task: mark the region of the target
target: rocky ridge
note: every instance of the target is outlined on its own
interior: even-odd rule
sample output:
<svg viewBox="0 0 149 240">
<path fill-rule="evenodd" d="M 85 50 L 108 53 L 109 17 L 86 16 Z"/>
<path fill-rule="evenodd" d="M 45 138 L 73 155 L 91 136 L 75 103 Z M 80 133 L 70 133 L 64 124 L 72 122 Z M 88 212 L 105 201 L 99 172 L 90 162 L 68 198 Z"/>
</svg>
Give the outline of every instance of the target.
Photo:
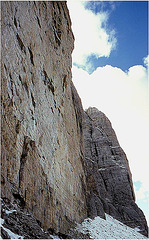
<svg viewBox="0 0 149 240">
<path fill-rule="evenodd" d="M 120 146 L 115 133 L 112 127 L 110 122 L 104 113 L 95 108 L 89 108 L 84 114 L 84 121 L 83 126 L 85 149 L 85 159 L 87 167 L 86 166 L 87 173 L 86 177 L 87 183 L 87 202 L 88 216 L 93 218 L 97 216 L 104 218 L 106 213 L 112 216 L 118 220 L 129 226 L 133 228 L 138 227 L 141 233 L 147 236 L 148 232 L 147 224 L 143 213 L 141 209 L 139 209 L 135 202 L 135 196 L 133 188 L 132 177 L 126 155 Z"/>
<path fill-rule="evenodd" d="M 3 226 L 27 238 L 50 238 L 50 234 L 55 234 L 61 238 L 89 238 L 89 235 L 82 235 L 74 230 L 76 223 L 81 223 L 85 218 L 99 216 L 105 219 L 105 212 L 131 227 L 139 227 L 142 234 L 147 235 L 147 224 L 142 211 L 136 206 L 130 170 L 126 156 L 120 147 L 115 134 L 109 121 L 104 114 L 94 108 L 90 108 L 84 113 L 80 99 L 71 79 L 71 54 L 73 50 L 74 38 L 71 28 L 71 22 L 66 3 L 62 1 L 40 2 L 2 2 L 2 23 L 1 27 L 2 33 L 2 141 L 1 168 L 1 183 L 3 204 L 2 209 Z M 7 233 L 3 231 L 3 238 L 8 238 Z M 19 233 L 18 224 L 22 226 Z M 12 210 L 17 210 L 8 214 Z"/>
</svg>

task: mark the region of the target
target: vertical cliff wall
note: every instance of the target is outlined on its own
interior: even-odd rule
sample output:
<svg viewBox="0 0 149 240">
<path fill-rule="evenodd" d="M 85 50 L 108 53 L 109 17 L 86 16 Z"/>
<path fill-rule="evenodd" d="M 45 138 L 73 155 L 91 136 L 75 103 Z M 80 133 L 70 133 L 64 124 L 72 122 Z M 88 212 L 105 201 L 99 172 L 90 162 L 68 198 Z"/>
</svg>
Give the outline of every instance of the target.
<svg viewBox="0 0 149 240">
<path fill-rule="evenodd" d="M 139 227 L 141 233 L 147 235 L 148 230 L 146 221 L 143 213 L 138 207 L 135 202 L 135 198 L 132 181 L 132 178 L 127 158 L 124 152 L 120 146 L 115 133 L 112 127 L 110 122 L 106 116 L 96 108 L 90 108 L 85 112 L 83 128 L 84 132 L 85 152 L 85 158 L 87 166 L 87 196 L 88 212 L 88 216 L 92 217 L 99 216 L 105 219 L 105 212 L 127 225 L 133 228 L 135 227 Z"/>
<path fill-rule="evenodd" d="M 12 2 L 1 2 L 2 12 L 2 115 L 2 181 L 1 185 L 2 189 L 2 196 L 11 200 L 18 199 L 21 203 L 31 210 L 33 214 L 41 223 L 45 229 L 50 228 L 58 232 L 64 233 L 71 225 L 75 221 L 79 222 L 86 217 L 86 207 L 85 190 L 86 186 L 83 166 L 84 152 L 81 119 L 76 105 L 78 100 L 75 96 L 74 89 L 71 82 L 71 55 L 73 48 L 74 38 L 71 29 L 71 23 L 67 7 L 65 2 L 32 2 Z"/>
<path fill-rule="evenodd" d="M 110 122 L 103 113 L 94 108 L 90 108 L 84 113 L 80 98 L 71 80 L 71 54 L 74 46 L 74 38 L 71 28 L 71 23 L 66 3 L 62 1 L 17 2 L 11 1 L 1 2 L 2 14 L 2 66 L 2 143 L 1 166 L 1 183 L 3 202 L 3 218 L 7 220 L 4 226 L 18 233 L 28 237 L 49 238 L 48 233 L 42 234 L 42 229 L 36 234 L 39 225 L 50 232 L 60 233 L 73 238 L 85 238 L 76 231 L 67 231 L 77 222 L 81 222 L 87 217 L 100 216 L 105 219 L 105 212 L 132 227 L 139 227 L 142 233 L 147 235 L 147 224 L 142 211 L 136 206 L 130 170 L 126 156 L 119 144 Z M 14 202 L 19 204 L 19 212 L 11 214 L 10 220 L 6 211 Z M 31 217 L 26 216 L 23 224 L 26 208 L 30 210 Z M 20 232 L 18 232 L 18 220 L 22 223 Z M 29 228 L 26 223 L 32 221 Z M 31 232 L 25 229 L 30 228 Z"/>
</svg>

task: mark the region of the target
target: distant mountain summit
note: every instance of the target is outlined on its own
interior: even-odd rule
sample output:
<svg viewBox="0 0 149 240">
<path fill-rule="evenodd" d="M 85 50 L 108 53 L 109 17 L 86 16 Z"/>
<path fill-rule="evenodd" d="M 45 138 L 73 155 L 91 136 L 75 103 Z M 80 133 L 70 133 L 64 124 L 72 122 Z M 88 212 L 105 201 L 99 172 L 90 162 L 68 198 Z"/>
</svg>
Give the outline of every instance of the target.
<svg viewBox="0 0 149 240">
<path fill-rule="evenodd" d="M 109 214 L 118 220 L 129 226 L 133 228 L 138 227 L 141 233 L 147 236 L 148 229 L 147 228 L 147 224 L 143 213 L 138 207 L 135 202 L 135 198 L 131 174 L 128 162 L 126 155 L 120 146 L 115 133 L 108 118 L 101 112 L 95 108 L 90 108 L 85 111 L 84 117 L 84 122 L 83 127 L 84 133 L 85 155 L 86 166 L 87 176 L 87 196 L 88 216 L 91 217 L 99 216 L 105 218 L 105 213 Z"/>
</svg>

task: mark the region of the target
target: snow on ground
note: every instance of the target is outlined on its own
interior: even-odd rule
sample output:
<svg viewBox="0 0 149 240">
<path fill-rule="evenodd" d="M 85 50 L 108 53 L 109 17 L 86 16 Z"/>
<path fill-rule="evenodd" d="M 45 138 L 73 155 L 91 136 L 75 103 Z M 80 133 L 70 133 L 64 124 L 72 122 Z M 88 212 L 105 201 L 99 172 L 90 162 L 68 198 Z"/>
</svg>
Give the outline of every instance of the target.
<svg viewBox="0 0 149 240">
<path fill-rule="evenodd" d="M 11 239 L 24 239 L 23 236 L 21 236 L 17 234 L 14 233 L 8 229 L 3 226 L 4 222 L 4 219 L 0 218 L 0 227 L 4 229 L 7 233 Z M 60 239 L 58 236 L 54 235 L 50 235 L 51 239 Z M 12 209 L 11 212 L 10 210 L 8 214 L 14 212 Z M 2 239 L 1 235 L 0 238 L 1 239 Z M 44 231 L 43 228 L 42 230 Z"/>
<path fill-rule="evenodd" d="M 15 212 L 17 211 L 15 210 L 8 210 L 10 211 L 6 210 L 5 209 L 5 213 L 8 214 Z"/>
<path fill-rule="evenodd" d="M 19 235 L 15 234 L 11 231 L 3 226 L 2 226 L 4 223 L 4 221 L 1 217 L 0 220 L 0 227 L 2 228 L 7 232 L 11 239 L 23 239 L 23 237 Z M 1 237 L 1 239 L 2 239 L 2 238 Z"/>
<path fill-rule="evenodd" d="M 58 236 L 54 235 L 50 235 L 51 238 L 54 239 L 60 239 Z"/>
<path fill-rule="evenodd" d="M 147 238 L 139 233 L 139 228 L 137 228 L 133 229 L 125 225 L 107 214 L 106 215 L 106 220 L 99 217 L 97 217 L 94 219 L 93 220 L 89 218 L 85 219 L 83 223 L 82 221 L 82 224 L 77 224 L 76 230 L 85 234 L 89 233 L 90 237 L 90 238 L 95 239 L 121 239 L 147 239 Z M 15 234 L 11 231 L 3 226 L 4 222 L 4 221 L 1 217 L 0 219 L 0 226 L 7 232 L 11 239 L 23 239 L 23 236 L 18 236 L 20 235 Z M 58 236 L 51 235 L 49 236 L 53 239 L 60 239 Z M 2 239 L 1 236 L 0 239 Z"/>
<path fill-rule="evenodd" d="M 136 231 L 136 230 L 129 227 L 120 222 L 107 214 L 106 215 L 106 220 L 99 217 L 95 217 L 93 220 L 89 218 L 85 219 L 83 223 L 81 224 L 77 224 L 77 225 L 76 229 L 80 232 L 85 233 L 83 234 L 89 233 L 91 238 L 94 239 L 147 239 L 146 237 Z"/>
</svg>

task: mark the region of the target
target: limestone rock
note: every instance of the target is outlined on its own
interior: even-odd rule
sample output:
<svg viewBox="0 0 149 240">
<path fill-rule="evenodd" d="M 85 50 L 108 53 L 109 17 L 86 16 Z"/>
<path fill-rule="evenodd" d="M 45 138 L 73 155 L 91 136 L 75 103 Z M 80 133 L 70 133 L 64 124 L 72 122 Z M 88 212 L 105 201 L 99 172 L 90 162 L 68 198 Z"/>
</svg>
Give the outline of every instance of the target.
<svg viewBox="0 0 149 240">
<path fill-rule="evenodd" d="M 10 237 L 6 231 L 5 229 L 8 229 L 15 234 L 16 234 L 23 237 L 25 239 L 51 239 L 50 235 L 48 232 L 44 232 L 40 225 L 40 222 L 35 219 L 32 215 L 32 214 L 28 209 L 22 208 L 22 206 L 18 204 L 18 201 L 16 200 L 13 205 L 7 198 L 3 199 L 2 200 L 2 211 L 1 216 L 4 221 L 4 222 L 2 226 L 2 237 L 3 239 L 7 239 L 10 238 Z"/>
<path fill-rule="evenodd" d="M 11 239 L 13 235 L 9 236 L 11 230 L 12 234 L 13 234 L 23 237 L 23 239 L 88 239 L 90 238 L 89 234 L 84 234 L 78 231 L 77 229 L 73 228 L 69 229 L 64 235 L 60 232 L 56 234 L 55 235 L 54 229 L 48 229 L 45 232 L 41 226 L 41 222 L 34 217 L 29 209 L 23 206 L 22 206 L 21 202 L 17 199 L 12 203 L 6 198 L 3 199 L 1 199 L 1 207 L 2 205 L 1 212 L 1 217 L 3 221 L 1 228 L 1 235 L 2 239 Z M 76 228 L 77 224 L 75 224 Z"/>
<path fill-rule="evenodd" d="M 131 227 L 139 227 L 141 233 L 147 236 L 147 224 L 143 213 L 138 207 L 135 202 L 135 197 L 133 187 L 131 174 L 127 158 L 124 152 L 120 146 L 118 142 L 117 138 L 109 120 L 103 113 L 99 111 L 95 108 L 90 108 L 85 112 L 83 128 L 84 132 L 85 152 L 85 158 L 87 166 L 87 194 L 88 216 L 94 218 L 95 216 L 99 216 L 105 219 L 105 213 L 109 214 L 118 220 Z"/>
<path fill-rule="evenodd" d="M 65 1 L 5 1 L 1 2 L 2 22 L 1 28 L 2 36 L 2 66 L 2 120 L 1 189 L 2 198 L 20 206 L 19 210 L 8 216 L 3 213 L 6 226 L 13 230 L 17 233 L 22 233 L 28 238 L 49 238 L 49 232 L 65 238 L 88 238 L 88 234 L 83 235 L 74 230 L 75 224 L 83 221 L 87 216 L 91 217 L 100 216 L 105 219 L 105 212 L 132 227 L 139 227 L 143 234 L 147 234 L 147 227 L 143 212 L 136 206 L 130 170 L 126 156 L 119 144 L 109 121 L 104 114 L 93 108 L 88 109 L 86 113 L 83 112 L 81 101 L 72 82 L 71 71 L 72 60 L 71 55 L 74 45 L 74 38 L 71 28 L 71 22 Z M 3 229 L 3 237 L 7 238 L 7 232 Z"/>
<path fill-rule="evenodd" d="M 76 105 L 78 101 L 72 86 L 71 77 L 71 55 L 74 43 L 74 38 L 71 28 L 71 23 L 68 10 L 65 2 L 51 1 L 52 2 L 40 1 L 15 2 L 7 1 L 1 3 L 2 13 L 2 107 L 2 184 L 2 196 L 6 197 L 12 201 L 18 199 L 21 203 L 32 211 L 34 217 L 41 222 L 42 227 L 46 230 L 47 228 L 54 229 L 54 231 L 64 233 L 72 226 L 75 221 L 80 222 L 87 216 L 85 192 L 86 184 L 84 170 L 84 153 L 82 128 L 80 114 Z"/>
</svg>

